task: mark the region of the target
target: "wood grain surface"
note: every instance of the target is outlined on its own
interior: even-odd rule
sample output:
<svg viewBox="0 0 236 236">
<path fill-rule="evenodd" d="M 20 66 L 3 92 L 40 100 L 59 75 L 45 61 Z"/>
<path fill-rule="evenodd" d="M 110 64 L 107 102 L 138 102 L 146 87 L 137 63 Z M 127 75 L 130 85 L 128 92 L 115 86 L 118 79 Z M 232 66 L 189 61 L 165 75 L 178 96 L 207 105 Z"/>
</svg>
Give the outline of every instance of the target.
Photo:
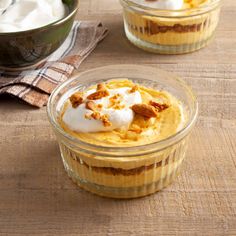
<svg viewBox="0 0 236 236">
<path fill-rule="evenodd" d="M 123 31 L 122 12 L 118 0 L 81 0 L 81 6 L 78 15 L 78 19 L 101 20 L 110 30 L 108 37 L 104 40 L 81 66 L 81 71 L 99 66 L 124 63 L 132 63 L 143 64 L 157 67 L 174 72 L 182 77 L 191 85 L 198 95 L 200 106 L 200 115 L 197 125 L 190 139 L 189 149 L 182 173 L 172 185 L 160 192 L 151 196 L 134 200 L 116 200 L 101 198 L 86 192 L 76 187 L 67 176 L 63 168 L 55 138 L 47 119 L 45 109 L 35 109 L 19 102 L 13 98 L 5 97 L 0 97 L 0 235 L 95 235 L 99 236 L 148 235 L 236 235 L 236 22 L 236 0 L 224 0 L 220 23 L 214 41 L 206 48 L 191 54 L 172 56 L 149 54 L 134 47 L 126 39 Z"/>
</svg>

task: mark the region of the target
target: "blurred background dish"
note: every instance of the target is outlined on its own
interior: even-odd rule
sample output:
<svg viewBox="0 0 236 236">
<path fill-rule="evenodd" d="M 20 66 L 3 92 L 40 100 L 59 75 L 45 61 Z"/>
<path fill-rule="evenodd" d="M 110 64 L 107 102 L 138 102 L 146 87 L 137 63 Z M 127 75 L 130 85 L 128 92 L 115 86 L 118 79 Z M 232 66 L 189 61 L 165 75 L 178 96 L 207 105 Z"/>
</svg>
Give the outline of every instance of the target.
<svg viewBox="0 0 236 236">
<path fill-rule="evenodd" d="M 16 32 L 0 32 L 0 68 L 9 70 L 20 69 L 29 67 L 37 65 L 43 61 L 58 48 L 65 40 L 71 30 L 78 7 L 79 1 L 77 0 L 62 0 L 65 5 L 67 9 L 66 13 L 64 17 L 54 22 L 48 24 L 41 27 L 28 30 L 24 30 Z M 0 13 L 5 10 L 0 7 Z"/>
<path fill-rule="evenodd" d="M 138 47 L 151 52 L 163 54 L 181 54 L 195 51 L 207 45 L 212 37 L 218 24 L 220 9 L 220 0 L 172 0 L 164 1 L 132 0 L 120 0 L 123 7 L 124 25 L 126 35 L 130 42 Z"/>
</svg>

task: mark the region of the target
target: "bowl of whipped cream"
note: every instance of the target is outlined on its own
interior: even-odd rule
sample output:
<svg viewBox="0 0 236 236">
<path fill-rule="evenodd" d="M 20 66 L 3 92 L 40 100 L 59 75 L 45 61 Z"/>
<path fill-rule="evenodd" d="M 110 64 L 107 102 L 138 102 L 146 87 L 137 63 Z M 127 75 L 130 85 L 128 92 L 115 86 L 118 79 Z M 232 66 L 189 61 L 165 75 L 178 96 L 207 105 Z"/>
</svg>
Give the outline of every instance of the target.
<svg viewBox="0 0 236 236">
<path fill-rule="evenodd" d="M 17 69 L 31 67 L 39 64 L 42 62 L 59 47 L 65 40 L 71 30 L 78 7 L 78 0 L 0 0 L 0 68 L 5 69 Z"/>
</svg>

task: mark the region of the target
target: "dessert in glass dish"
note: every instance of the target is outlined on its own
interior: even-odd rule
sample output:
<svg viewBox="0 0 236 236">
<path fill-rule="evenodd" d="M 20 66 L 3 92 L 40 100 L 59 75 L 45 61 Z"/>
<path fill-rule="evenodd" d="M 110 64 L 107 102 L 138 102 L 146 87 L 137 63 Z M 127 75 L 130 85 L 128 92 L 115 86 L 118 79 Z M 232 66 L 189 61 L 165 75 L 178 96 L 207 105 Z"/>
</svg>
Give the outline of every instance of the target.
<svg viewBox="0 0 236 236">
<path fill-rule="evenodd" d="M 207 45 L 214 33 L 218 23 L 220 10 L 220 0 L 120 0 L 123 7 L 123 12 L 125 32 L 127 37 L 132 43 L 138 47 L 148 51 L 164 54 L 179 54 L 191 52 L 199 49 Z"/>
<path fill-rule="evenodd" d="M 102 196 L 117 198 L 132 198 L 144 196 L 160 190 L 172 182 L 178 174 L 186 152 L 188 136 L 195 122 L 197 115 L 197 102 L 189 87 L 183 81 L 168 73 L 154 68 L 130 65 L 120 65 L 104 67 L 88 71 L 71 80 L 64 83 L 57 88 L 50 97 L 48 105 L 48 115 L 57 137 L 65 169 L 72 180 L 84 189 Z"/>
</svg>

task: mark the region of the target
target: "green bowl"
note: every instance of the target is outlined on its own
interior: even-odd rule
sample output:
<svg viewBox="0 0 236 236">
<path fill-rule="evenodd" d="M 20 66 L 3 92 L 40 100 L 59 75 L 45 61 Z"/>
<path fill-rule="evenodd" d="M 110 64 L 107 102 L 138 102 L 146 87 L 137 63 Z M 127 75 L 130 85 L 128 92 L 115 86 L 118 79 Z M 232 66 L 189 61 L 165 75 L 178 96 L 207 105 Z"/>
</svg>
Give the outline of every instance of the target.
<svg viewBox="0 0 236 236">
<path fill-rule="evenodd" d="M 19 69 L 23 67 L 29 67 L 38 64 L 44 60 L 57 49 L 58 49 L 65 40 L 69 33 L 72 27 L 76 14 L 78 7 L 78 0 L 63 0 L 64 4 L 66 4 L 69 9 L 67 15 L 63 18 L 57 21 L 42 27 L 30 30 L 23 31 L 19 32 L 0 33 L 0 67 L 8 69 Z"/>
</svg>

